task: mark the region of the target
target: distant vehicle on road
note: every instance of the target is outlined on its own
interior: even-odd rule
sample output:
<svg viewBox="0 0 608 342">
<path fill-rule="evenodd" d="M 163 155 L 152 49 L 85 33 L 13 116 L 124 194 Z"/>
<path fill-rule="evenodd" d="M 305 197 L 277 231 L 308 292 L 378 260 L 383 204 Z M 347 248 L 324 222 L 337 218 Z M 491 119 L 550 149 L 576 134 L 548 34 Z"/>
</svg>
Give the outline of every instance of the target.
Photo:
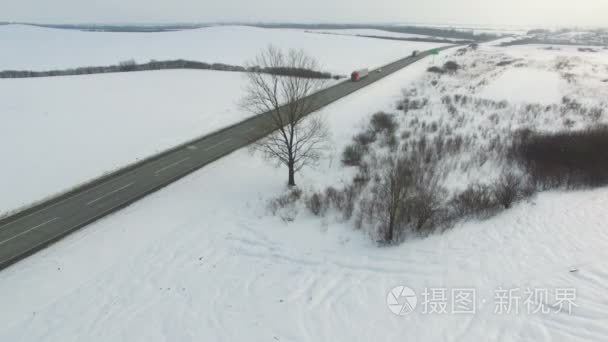
<svg viewBox="0 0 608 342">
<path fill-rule="evenodd" d="M 354 71 L 351 74 L 351 81 L 356 82 L 369 75 L 369 71 L 366 67 L 365 69 L 362 69 Z"/>
<path fill-rule="evenodd" d="M 419 53 L 419 51 L 418 50 L 414 50 L 411 55 L 413 57 L 417 56 Z"/>
</svg>

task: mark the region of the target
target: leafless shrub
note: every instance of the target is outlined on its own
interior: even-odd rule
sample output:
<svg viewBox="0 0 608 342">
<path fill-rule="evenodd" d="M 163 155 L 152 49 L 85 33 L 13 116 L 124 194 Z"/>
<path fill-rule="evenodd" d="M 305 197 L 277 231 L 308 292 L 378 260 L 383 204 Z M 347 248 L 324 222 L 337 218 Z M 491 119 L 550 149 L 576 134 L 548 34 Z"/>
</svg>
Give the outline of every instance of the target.
<svg viewBox="0 0 608 342">
<path fill-rule="evenodd" d="M 427 69 L 427 71 L 432 73 L 441 74 L 445 73 L 445 70 L 437 66 L 432 66 Z"/>
<path fill-rule="evenodd" d="M 499 204 L 503 206 L 505 209 L 509 209 L 515 201 L 521 198 L 522 194 L 522 184 L 521 177 L 516 176 L 513 172 L 504 172 L 494 187 L 495 197 Z"/>
<path fill-rule="evenodd" d="M 325 189 L 324 193 L 320 193 L 316 192 L 307 198 L 306 203 L 306 207 L 315 215 L 320 216 L 324 216 L 331 207 L 338 213 L 341 213 L 344 220 L 349 220 L 352 216 L 356 199 L 362 188 L 358 184 L 354 183 L 352 185 L 348 186 L 341 190 L 338 190 L 331 186 Z"/>
<path fill-rule="evenodd" d="M 371 177 L 370 174 L 370 170 L 369 166 L 365 163 L 361 163 L 358 169 L 358 173 L 354 176 L 353 180 L 353 184 L 354 184 L 361 187 L 369 181 Z"/>
<path fill-rule="evenodd" d="M 450 104 L 446 106 L 449 114 L 453 117 L 455 117 L 458 113 L 458 111 L 455 105 Z"/>
<path fill-rule="evenodd" d="M 387 159 L 385 163 L 386 167 L 383 171 L 379 181 L 373 190 L 376 205 L 371 205 L 371 211 L 370 215 L 377 216 L 379 220 L 379 228 L 380 232 L 379 241 L 385 243 L 393 243 L 398 235 L 400 230 L 403 229 L 402 222 L 405 214 L 403 205 L 409 193 L 412 182 L 412 174 L 405 159 L 396 159 L 398 160 Z"/>
<path fill-rule="evenodd" d="M 591 48 L 586 48 L 582 47 L 577 49 L 579 50 L 577 51 L 584 52 L 594 52 L 592 53 L 598 52 L 598 50 Z"/>
<path fill-rule="evenodd" d="M 372 131 L 366 131 L 358 134 L 353 138 L 353 141 L 357 144 L 367 149 L 368 146 L 376 140 L 376 134 Z"/>
<path fill-rule="evenodd" d="M 343 214 L 343 219 L 348 220 L 352 217 L 354 210 L 355 206 L 355 202 L 359 193 L 360 193 L 361 188 L 357 187 L 357 183 L 350 186 L 343 189 L 342 194 L 342 198 L 341 211 Z"/>
<path fill-rule="evenodd" d="M 565 120 L 564 118 L 563 125 L 566 127 L 570 129 L 576 124 L 576 122 L 570 118 L 566 118 Z"/>
<path fill-rule="evenodd" d="M 452 103 L 452 97 L 448 95 L 445 95 L 441 97 L 441 100 L 442 104 L 447 105 L 451 105 Z"/>
<path fill-rule="evenodd" d="M 456 51 L 456 55 L 461 56 L 467 53 L 468 51 L 468 49 L 466 48 L 461 48 Z"/>
<path fill-rule="evenodd" d="M 454 73 L 458 71 L 461 67 L 459 64 L 453 61 L 449 61 L 444 64 L 443 68 L 446 72 L 450 73 Z"/>
<path fill-rule="evenodd" d="M 370 121 L 370 127 L 372 132 L 377 133 L 383 133 L 387 135 L 392 135 L 396 130 L 398 126 L 398 122 L 394 119 L 394 115 L 388 114 L 384 112 L 376 112 L 372 117 Z"/>
<path fill-rule="evenodd" d="M 361 162 L 366 149 L 360 144 L 354 143 L 345 147 L 344 151 L 343 151 L 341 160 L 343 165 L 350 166 L 358 166 Z"/>
<path fill-rule="evenodd" d="M 391 151 L 395 151 L 398 146 L 398 140 L 395 134 L 391 134 L 384 137 L 384 138 L 382 141 L 384 146 L 385 146 L 389 147 Z"/>
<path fill-rule="evenodd" d="M 451 202 L 451 208 L 456 218 L 471 217 L 483 218 L 488 216 L 498 208 L 498 202 L 494 193 L 490 187 L 486 185 L 477 184 L 473 184 L 464 191 L 454 196 Z"/>
<path fill-rule="evenodd" d="M 326 207 L 324 207 L 324 202 L 323 195 L 316 192 L 315 192 L 308 198 L 306 202 L 306 206 L 314 215 L 318 216 L 322 216 L 324 213 L 326 209 Z"/>
<path fill-rule="evenodd" d="M 302 195 L 302 191 L 299 189 L 294 187 L 289 189 L 286 193 L 274 199 L 270 200 L 268 204 L 268 208 L 272 215 L 278 215 L 286 222 L 290 222 L 294 220 L 296 212 L 295 207 L 296 202 L 300 199 Z"/>
<path fill-rule="evenodd" d="M 421 233 L 424 231 L 430 232 L 436 226 L 438 219 L 440 213 L 444 210 L 442 198 L 444 191 L 438 185 L 436 179 L 428 179 L 429 174 L 418 175 L 415 179 L 416 184 L 411 197 L 406 203 L 406 206 L 409 219 L 417 233 Z"/>
<path fill-rule="evenodd" d="M 602 107 L 594 107 L 589 111 L 589 115 L 592 121 L 595 122 L 600 121 L 598 120 L 602 117 L 604 110 Z"/>
<path fill-rule="evenodd" d="M 456 135 L 456 136 L 448 138 L 445 145 L 446 152 L 453 154 L 459 153 L 463 149 L 464 139 L 461 135 Z"/>
</svg>

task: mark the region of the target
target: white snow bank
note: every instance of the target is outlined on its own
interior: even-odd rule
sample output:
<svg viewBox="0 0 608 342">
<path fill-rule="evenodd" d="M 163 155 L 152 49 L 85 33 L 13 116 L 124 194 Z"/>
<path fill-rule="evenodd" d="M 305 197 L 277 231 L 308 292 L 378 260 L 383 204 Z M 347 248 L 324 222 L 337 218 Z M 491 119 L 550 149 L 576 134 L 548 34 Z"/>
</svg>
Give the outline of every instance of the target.
<svg viewBox="0 0 608 342">
<path fill-rule="evenodd" d="M 528 68 L 513 68 L 508 70 L 482 90 L 479 95 L 482 97 L 497 100 L 508 100 L 512 102 L 518 102 L 541 103 L 545 104 L 556 103 L 561 100 L 559 87 L 562 81 L 558 73 L 543 70 Z"/>
<path fill-rule="evenodd" d="M 0 273 L 0 292 L 11 295 L 0 296 L 0 340 L 41 341 L 258 341 L 464 341 L 500 340 L 505 341 L 600 341 L 608 338 L 605 320 L 608 307 L 604 286 L 608 281 L 606 228 L 608 189 L 565 193 L 547 193 L 487 221 L 464 223 L 447 233 L 389 248 L 378 248 L 352 227 L 301 215 L 293 224 L 286 225 L 277 218 L 266 216 L 263 203 L 283 190 L 284 170 L 272 168 L 261 159 L 241 150 L 80 231 Z M 322 114 L 327 117 L 338 146 L 348 142 L 342 140 L 358 131 L 358 123 L 376 110 L 386 109 L 399 95 L 399 89 L 424 72 L 424 62 L 323 109 Z M 527 314 L 523 305 L 519 314 L 495 314 L 493 292 L 498 288 L 577 288 L 573 313 Z M 428 287 L 452 289 L 475 288 L 478 307 L 476 314 L 422 314 L 422 290 Z M 420 298 L 416 312 L 401 317 L 393 315 L 386 306 L 386 293 L 397 284 L 412 287 Z M 341 149 L 337 149 L 321 165 L 296 179 L 303 188 L 323 177 L 339 179 L 343 168 L 337 166 Z M 569 273 L 570 267 L 576 267 L 579 272 Z"/>
<path fill-rule="evenodd" d="M 0 129 L 0 153 L 6 160 L 0 172 L 0 214 L 42 199 L 166 149 L 250 116 L 237 106 L 243 80 L 243 74 L 227 72 L 171 70 L 163 71 L 107 74 L 102 75 L 0 80 L 0 111 L 2 118 Z"/>
<path fill-rule="evenodd" d="M 414 50 L 423 50 L 440 46 L 436 43 L 405 42 L 344 36 L 311 34 L 294 30 L 268 29 L 240 26 L 218 26 L 199 29 L 168 32 L 141 33 L 89 32 L 71 30 L 53 29 L 19 25 L 5 25 L 0 27 L 0 70 L 14 69 L 23 70 L 39 70 L 69 68 L 83 66 L 116 64 L 125 60 L 134 59 L 138 62 L 147 62 L 151 60 L 186 59 L 212 63 L 222 63 L 240 65 L 253 58 L 262 49 L 271 44 L 283 48 L 301 48 L 318 59 L 324 70 L 334 73 L 345 74 L 362 67 L 374 68 L 407 56 Z"/>
</svg>

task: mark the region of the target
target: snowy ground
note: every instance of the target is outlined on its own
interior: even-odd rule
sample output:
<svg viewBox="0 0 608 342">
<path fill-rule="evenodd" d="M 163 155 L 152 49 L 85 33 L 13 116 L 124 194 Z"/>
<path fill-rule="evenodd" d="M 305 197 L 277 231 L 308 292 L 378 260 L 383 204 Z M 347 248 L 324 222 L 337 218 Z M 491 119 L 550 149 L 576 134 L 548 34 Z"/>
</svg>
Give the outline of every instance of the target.
<svg viewBox="0 0 608 342">
<path fill-rule="evenodd" d="M 312 34 L 294 30 L 272 29 L 238 26 L 221 26 L 170 32 L 138 33 L 87 32 L 81 31 L 45 28 L 17 25 L 0 26 L 0 70 L 40 70 L 70 68 L 82 66 L 100 66 L 117 64 L 122 61 L 134 59 L 138 62 L 147 62 L 151 60 L 187 59 L 210 63 L 219 63 L 242 65 L 258 53 L 260 49 L 270 44 L 283 48 L 301 48 L 318 59 L 323 70 L 336 74 L 347 74 L 362 67 L 378 67 L 408 55 L 414 50 L 424 50 L 437 47 L 437 43 L 404 42 L 345 36 Z"/>
<path fill-rule="evenodd" d="M 465 67 L 455 78 L 447 78 L 443 81 L 449 82 L 447 89 L 470 95 L 483 97 L 487 95 L 492 99 L 525 100 L 529 103 L 558 103 L 565 96 L 573 98 L 588 105 L 605 105 L 608 94 L 606 83 L 608 79 L 608 50 L 601 49 L 596 52 L 582 52 L 575 46 L 521 45 L 506 47 L 497 47 L 497 42 L 480 46 L 480 50 L 473 54 L 465 54 L 454 59 Z M 524 89 L 530 92 L 527 98 L 521 98 Z M 496 90 L 501 87 L 506 87 L 501 96 Z"/>
<path fill-rule="evenodd" d="M 0 196 L 0 215 L 66 190 L 152 154 L 238 121 L 249 115 L 239 108 L 238 103 L 245 78 L 238 73 L 190 70 L 180 70 L 26 79 L 0 79 L 0 111 L 5 119 L 0 128 L 0 152 L 12 162 L 4 164 L 0 185 L 5 195 Z M 321 61 L 324 70 L 344 74 L 363 66 L 379 66 L 411 54 L 411 50 L 424 50 L 441 44 L 385 41 L 374 39 L 321 35 L 292 31 L 229 26 L 161 33 L 110 33 L 52 29 L 18 25 L 0 26 L 0 70 L 14 69 L 39 70 L 50 68 L 67 68 L 90 65 L 106 65 L 132 58 L 142 62 L 152 59 L 194 59 L 209 62 L 240 64 L 252 58 L 270 43 L 282 48 L 303 48 Z"/>
<path fill-rule="evenodd" d="M 388 248 L 379 248 L 348 223 L 317 219 L 303 212 L 289 225 L 268 214 L 265 202 L 284 191 L 285 170 L 272 168 L 245 149 L 216 162 L 145 199 L 78 232 L 0 273 L 0 292 L 9 295 L 0 297 L 0 340 L 14 341 L 199 341 L 393 341 L 402 339 L 421 341 L 599 341 L 608 339 L 606 286 L 608 275 L 606 264 L 608 236 L 605 229 L 608 190 L 544 193 L 487 221 L 462 223 L 446 233 Z M 321 110 L 329 122 L 335 147 L 317 168 L 306 170 L 297 180 L 302 187 L 339 183 L 351 179 L 339 163 L 341 149 L 375 110 L 390 110 L 402 96 L 400 90 L 427 76 L 428 59 Z M 410 286 L 418 295 L 417 311 L 404 316 L 393 315 L 386 305 L 387 293 L 396 285 Z M 476 290 L 476 313 L 451 314 L 451 290 L 461 288 Z M 447 289 L 446 313 L 425 313 L 422 294 L 425 288 Z M 497 291 L 517 289 L 518 314 L 513 305 L 507 312 L 497 312 Z M 554 294 L 560 289 L 577 290 L 571 312 L 556 303 Z M 549 298 L 534 298 L 526 303 L 525 288 L 550 291 Z M 531 313 L 538 308 L 550 311 Z"/>
<path fill-rule="evenodd" d="M 237 102 L 243 79 L 240 73 L 205 71 L 166 70 L 162 71 L 108 74 L 100 75 L 0 80 L 0 109 L 4 121 L 0 128 L 0 153 L 11 162 L 4 163 L 0 183 L 3 193 L 0 197 L 0 214 L 65 190 L 158 152 L 245 118 L 250 114 L 238 108 Z"/>
<path fill-rule="evenodd" d="M 451 193 L 463 190 L 472 183 L 490 183 L 511 166 L 504 153 L 518 130 L 527 129 L 546 132 L 550 131 L 584 129 L 608 123 L 608 50 L 603 50 L 595 53 L 581 52 L 575 47 L 562 47 L 558 50 L 547 50 L 547 46 L 533 45 L 497 47 L 497 41 L 480 45 L 478 50 L 467 49 L 453 54 L 443 54 L 431 60 L 433 65 L 441 66 L 448 61 L 455 61 L 461 68 L 454 74 L 441 74 L 427 73 L 405 89 L 404 96 L 411 104 L 406 112 L 393 109 L 400 124 L 399 132 L 401 148 L 406 144 L 413 148 L 423 139 L 428 142 L 429 150 L 439 161 L 434 169 L 446 190 Z M 457 144 L 457 148 L 449 153 L 444 152 Z"/>
</svg>

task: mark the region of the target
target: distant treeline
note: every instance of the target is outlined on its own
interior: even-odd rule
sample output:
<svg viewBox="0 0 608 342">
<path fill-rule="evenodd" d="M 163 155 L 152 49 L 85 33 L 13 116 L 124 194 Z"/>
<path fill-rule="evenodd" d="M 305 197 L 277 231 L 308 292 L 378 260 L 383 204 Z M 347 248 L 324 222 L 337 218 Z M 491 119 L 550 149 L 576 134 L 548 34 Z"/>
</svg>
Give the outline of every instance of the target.
<svg viewBox="0 0 608 342">
<path fill-rule="evenodd" d="M 41 77 L 64 76 L 83 75 L 109 73 L 144 71 L 174 69 L 191 69 L 242 72 L 254 71 L 278 75 L 328 79 L 333 77 L 337 79 L 341 76 L 334 76 L 330 73 L 304 69 L 290 68 L 267 68 L 261 69 L 257 67 L 247 68 L 239 66 L 217 63 L 212 64 L 201 62 L 185 60 L 179 60 L 157 61 L 153 60 L 147 63 L 139 64 L 132 60 L 120 62 L 118 65 L 104 66 L 95 66 L 83 67 L 59 70 L 41 71 L 6 70 L 0 72 L 0 78 L 26 78 Z"/>
<path fill-rule="evenodd" d="M 253 25 L 254 26 L 266 28 L 291 28 L 309 30 L 348 29 L 375 29 L 393 32 L 424 35 L 430 36 L 443 37 L 453 39 L 470 40 L 483 41 L 499 37 L 499 35 L 491 34 L 483 34 L 475 35 L 473 30 L 467 31 L 450 28 L 444 28 L 413 26 L 377 25 L 335 24 L 291 24 L 287 23 L 267 24 L 261 23 Z"/>
<path fill-rule="evenodd" d="M 361 37 L 374 38 L 392 40 L 408 41 L 421 42 L 444 43 L 451 44 L 469 44 L 473 41 L 469 40 L 453 40 L 430 37 L 428 38 L 424 38 L 410 37 L 412 38 L 393 37 L 377 36 L 371 35 L 357 35 Z"/>
<path fill-rule="evenodd" d="M 307 31 L 305 32 L 323 34 L 336 35 L 353 36 L 358 37 L 371 38 L 391 40 L 405 41 L 424 42 L 440 43 L 451 44 L 468 44 L 472 42 L 471 40 L 454 40 L 431 37 L 426 38 L 412 37 L 407 38 L 403 37 L 378 36 L 376 35 L 353 35 L 337 33 L 325 32 Z"/>
<path fill-rule="evenodd" d="M 566 40 L 554 39 L 543 39 L 535 37 L 531 38 L 524 38 L 508 42 L 504 42 L 499 45 L 504 47 L 508 46 L 519 45 L 533 44 L 548 45 L 562 45 L 577 46 L 581 46 L 598 45 L 587 42 L 574 42 Z M 593 50 L 589 52 L 594 52 Z"/>
<path fill-rule="evenodd" d="M 137 32 L 141 33 L 152 32 L 162 32 L 195 29 L 211 26 L 207 24 L 185 24 L 163 25 L 106 25 L 84 24 L 80 24 L 76 25 L 72 24 L 46 24 L 24 23 L 22 24 L 48 28 L 79 30 L 84 31 L 117 32 Z"/>
</svg>

